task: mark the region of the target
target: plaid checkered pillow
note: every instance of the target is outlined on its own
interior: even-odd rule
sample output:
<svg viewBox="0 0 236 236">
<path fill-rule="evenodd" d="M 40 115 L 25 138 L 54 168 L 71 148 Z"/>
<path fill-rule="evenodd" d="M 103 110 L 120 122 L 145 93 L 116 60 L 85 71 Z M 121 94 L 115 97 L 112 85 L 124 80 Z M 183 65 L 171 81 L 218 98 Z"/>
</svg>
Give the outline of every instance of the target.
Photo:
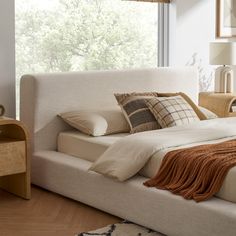
<svg viewBox="0 0 236 236">
<path fill-rule="evenodd" d="M 148 107 L 155 117 L 162 128 L 177 126 L 181 125 L 186 124 L 200 120 L 195 112 L 191 106 L 180 96 L 176 96 L 172 97 L 156 97 L 145 101 Z"/>
</svg>

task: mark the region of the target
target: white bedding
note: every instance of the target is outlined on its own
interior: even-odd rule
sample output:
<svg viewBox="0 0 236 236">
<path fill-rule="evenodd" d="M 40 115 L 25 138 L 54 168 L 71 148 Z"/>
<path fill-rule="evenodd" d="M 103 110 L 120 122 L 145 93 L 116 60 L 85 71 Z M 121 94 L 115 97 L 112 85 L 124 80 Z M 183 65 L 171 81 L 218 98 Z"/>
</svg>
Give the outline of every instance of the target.
<svg viewBox="0 0 236 236">
<path fill-rule="evenodd" d="M 124 133 L 98 137 L 92 137 L 81 133 L 77 131 L 67 131 L 59 134 L 58 139 L 58 151 L 63 153 L 77 157 L 81 159 L 87 160 L 91 162 L 95 162 L 109 147 L 117 141 L 129 134 Z M 140 175 L 150 178 L 154 176 L 157 172 L 161 164 L 163 158 L 167 152 L 176 149 L 186 147 L 195 146 L 203 143 L 194 143 L 186 145 L 172 148 L 166 148 L 159 151 L 155 153 L 150 158 L 144 166 L 139 172 Z M 226 200 L 236 202 L 236 189 L 235 185 L 236 179 L 236 168 L 232 168 L 229 172 L 225 180 L 221 189 L 216 196 Z M 228 138 L 203 142 L 208 144 L 212 143 L 221 142 L 225 140 L 232 139 L 232 137 Z"/>
<path fill-rule="evenodd" d="M 106 151 L 97 161 L 93 163 L 90 169 L 97 172 L 116 179 L 123 181 L 131 177 L 139 172 L 146 177 L 152 177 L 157 171 L 160 165 L 162 159 L 167 152 L 174 149 L 209 143 L 214 143 L 236 138 L 236 118 L 224 118 L 220 119 L 202 121 L 183 126 L 159 130 L 140 133 L 123 138 L 112 145 Z M 236 189 L 235 185 L 236 177 L 236 167 L 230 170 L 219 193 L 216 195 L 226 200 L 236 202 Z"/>
</svg>

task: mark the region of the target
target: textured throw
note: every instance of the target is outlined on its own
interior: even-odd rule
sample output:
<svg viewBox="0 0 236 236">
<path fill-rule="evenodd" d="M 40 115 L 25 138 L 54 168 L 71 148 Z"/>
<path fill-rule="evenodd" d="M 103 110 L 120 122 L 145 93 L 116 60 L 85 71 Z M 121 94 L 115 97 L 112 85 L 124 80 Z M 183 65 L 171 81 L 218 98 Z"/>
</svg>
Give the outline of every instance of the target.
<svg viewBox="0 0 236 236">
<path fill-rule="evenodd" d="M 226 176 L 229 170 L 236 165 L 236 140 L 230 140 L 222 143 L 214 144 L 202 145 L 194 147 L 176 150 L 167 153 L 162 162 L 160 169 L 155 177 L 145 182 L 144 185 L 150 187 L 156 187 L 159 189 L 163 189 L 168 190 L 175 194 L 181 195 L 186 199 L 193 199 L 197 202 L 206 200 L 210 198 L 219 191 Z"/>
</svg>

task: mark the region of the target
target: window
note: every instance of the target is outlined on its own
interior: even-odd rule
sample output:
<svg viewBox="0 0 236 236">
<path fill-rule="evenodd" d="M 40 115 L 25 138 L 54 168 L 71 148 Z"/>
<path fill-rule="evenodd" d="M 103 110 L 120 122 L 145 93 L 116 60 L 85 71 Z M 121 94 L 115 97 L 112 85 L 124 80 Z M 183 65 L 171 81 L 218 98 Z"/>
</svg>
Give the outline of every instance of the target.
<svg viewBox="0 0 236 236">
<path fill-rule="evenodd" d="M 158 60 L 157 44 L 158 28 L 158 4 L 117 0 L 42 0 L 38 1 L 32 0 L 16 0 L 16 70 L 17 78 L 26 73 L 86 70 L 114 69 L 129 68 L 152 67 L 157 66 Z"/>
<path fill-rule="evenodd" d="M 164 31 L 163 25 L 158 18 L 163 18 L 164 11 L 160 11 L 165 4 L 158 4 L 156 3 L 116 0 L 42 0 L 38 1 L 32 0 L 15 0 L 16 48 L 16 96 L 18 105 L 18 91 L 20 77 L 24 74 L 43 72 L 57 72 L 90 70 L 113 69 L 133 68 L 156 67 L 158 64 L 163 66 L 163 43 L 167 38 L 160 38 L 161 33 L 158 30 Z"/>
</svg>

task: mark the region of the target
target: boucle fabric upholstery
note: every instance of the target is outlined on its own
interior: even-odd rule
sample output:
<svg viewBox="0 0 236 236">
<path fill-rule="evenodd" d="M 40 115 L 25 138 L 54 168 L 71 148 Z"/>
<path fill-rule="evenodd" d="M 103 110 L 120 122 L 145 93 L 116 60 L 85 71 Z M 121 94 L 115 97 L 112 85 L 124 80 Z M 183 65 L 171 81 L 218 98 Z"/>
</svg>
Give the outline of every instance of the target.
<svg viewBox="0 0 236 236">
<path fill-rule="evenodd" d="M 177 196 L 167 191 L 147 188 L 141 184 L 148 179 L 137 175 L 125 183 L 121 183 L 105 177 L 96 173 L 87 171 L 91 163 L 87 161 L 57 152 L 51 151 L 42 151 L 34 154 L 32 166 L 32 180 L 34 184 L 97 208 L 101 210 L 152 229 L 167 235 L 176 236 L 235 236 L 236 226 L 236 204 L 213 197 L 208 202 L 197 203 L 193 201 L 187 201 L 180 196 Z"/>
<path fill-rule="evenodd" d="M 168 68 L 145 69 L 135 70 L 109 71 L 79 72 L 26 75 L 21 79 L 20 118 L 28 127 L 31 133 L 31 137 L 34 138 L 34 150 L 56 150 L 57 146 L 56 142 L 58 133 L 71 128 L 57 116 L 57 114 L 74 110 L 91 109 L 113 109 L 117 108 L 117 102 L 113 93 L 129 93 L 134 91 L 145 92 L 155 91 L 162 92 L 176 92 L 181 91 L 187 94 L 196 104 L 198 100 L 198 76 L 196 68 L 190 67 Z"/>
</svg>

